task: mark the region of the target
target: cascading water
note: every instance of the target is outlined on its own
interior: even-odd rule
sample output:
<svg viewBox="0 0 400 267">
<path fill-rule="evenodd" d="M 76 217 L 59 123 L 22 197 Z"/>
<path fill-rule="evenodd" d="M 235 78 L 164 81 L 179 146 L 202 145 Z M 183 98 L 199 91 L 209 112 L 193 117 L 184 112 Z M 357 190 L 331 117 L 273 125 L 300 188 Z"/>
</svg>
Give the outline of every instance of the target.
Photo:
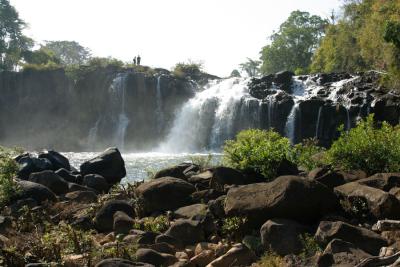
<svg viewBox="0 0 400 267">
<path fill-rule="evenodd" d="M 170 131 L 165 141 L 160 146 L 158 150 L 172 152 L 189 152 L 207 150 L 219 149 L 225 140 L 233 138 L 237 130 L 241 128 L 240 121 L 238 124 L 236 118 L 240 115 L 240 108 L 246 105 L 247 101 L 261 101 L 250 96 L 247 85 L 249 80 L 241 78 L 230 78 L 225 80 L 213 81 L 207 89 L 199 92 L 183 106 L 177 115 Z M 259 105 L 257 102 L 257 110 Z M 257 127 L 258 125 L 252 126 Z"/>
<path fill-rule="evenodd" d="M 320 126 L 321 122 L 321 118 L 322 110 L 323 106 L 320 106 L 318 111 L 317 124 L 316 122 L 315 138 L 317 138 L 318 140 L 319 136 Z"/>
<path fill-rule="evenodd" d="M 159 135 L 162 131 L 164 124 L 164 116 L 162 104 L 163 104 L 162 98 L 161 85 L 161 78 L 162 77 L 161 75 L 157 77 L 156 94 L 156 115 L 157 131 Z"/>
<path fill-rule="evenodd" d="M 101 119 L 100 117 L 96 122 L 94 126 L 89 130 L 88 141 L 88 149 L 92 151 L 95 151 L 97 140 L 98 130 Z"/>
<path fill-rule="evenodd" d="M 110 97 L 113 126 L 114 132 L 113 136 L 114 144 L 122 150 L 124 150 L 126 130 L 128 126 L 130 121 L 126 114 L 125 106 L 126 104 L 126 90 L 128 73 L 119 73 L 114 79 L 109 89 Z"/>
<path fill-rule="evenodd" d="M 296 124 L 296 120 L 297 114 L 299 110 L 299 103 L 297 102 L 295 102 L 287 119 L 287 121 L 285 127 L 285 133 L 287 137 L 288 137 L 292 144 L 294 144 L 296 140 L 296 128 L 295 130 Z"/>
</svg>

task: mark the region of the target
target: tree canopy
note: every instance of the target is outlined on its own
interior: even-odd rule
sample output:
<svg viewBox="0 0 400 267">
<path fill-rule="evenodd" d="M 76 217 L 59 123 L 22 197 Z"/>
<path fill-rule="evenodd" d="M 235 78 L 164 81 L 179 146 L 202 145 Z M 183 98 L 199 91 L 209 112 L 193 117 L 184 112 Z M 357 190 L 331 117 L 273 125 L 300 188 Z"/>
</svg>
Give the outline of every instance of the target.
<svg viewBox="0 0 400 267">
<path fill-rule="evenodd" d="M 44 48 L 53 52 L 56 57 L 59 58 L 61 64 L 66 65 L 80 65 L 86 63 L 90 57 L 91 53 L 89 49 L 84 47 L 77 42 L 73 41 L 46 41 Z"/>
<path fill-rule="evenodd" d="M 22 31 L 25 26 L 24 21 L 19 18 L 19 14 L 13 6 L 11 6 L 8 0 L 0 0 L 0 70 L 14 70 L 20 60 L 23 51 L 30 49 L 33 45 L 33 41 L 22 34 Z"/>
<path fill-rule="evenodd" d="M 261 69 L 261 73 L 266 74 L 273 73 L 284 70 L 296 71 L 296 70 L 304 72 L 308 70 L 314 51 L 316 50 L 325 31 L 328 21 L 316 15 L 310 15 L 310 13 L 296 10 L 292 12 L 286 21 L 280 25 L 278 32 L 274 33 L 270 36 L 271 43 L 262 48 L 261 55 L 262 64 Z"/>
<path fill-rule="evenodd" d="M 252 58 L 247 58 L 247 61 L 239 65 L 240 69 L 246 72 L 246 74 L 250 77 L 254 77 L 258 75 L 259 75 L 260 71 L 259 67 L 261 63 L 261 61 L 250 59 Z"/>
</svg>

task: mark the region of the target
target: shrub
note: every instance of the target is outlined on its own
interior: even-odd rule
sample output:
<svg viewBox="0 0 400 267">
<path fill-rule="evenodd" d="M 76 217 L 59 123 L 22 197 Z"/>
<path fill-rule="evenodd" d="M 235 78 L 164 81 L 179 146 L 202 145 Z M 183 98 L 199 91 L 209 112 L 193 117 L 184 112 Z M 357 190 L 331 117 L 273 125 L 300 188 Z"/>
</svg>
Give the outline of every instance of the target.
<svg viewBox="0 0 400 267">
<path fill-rule="evenodd" d="M 16 174 L 18 170 L 18 166 L 14 159 L 11 157 L 18 152 L 15 150 L 11 150 L 6 148 L 0 147 L 0 208 L 9 202 L 12 198 L 14 196 L 18 193 L 17 185 L 13 179 Z"/>
<path fill-rule="evenodd" d="M 142 224 L 136 223 L 135 224 L 133 228 L 157 233 L 161 233 L 166 231 L 169 227 L 170 226 L 168 218 L 165 216 L 161 215 L 157 217 L 148 217 L 144 218 Z"/>
<path fill-rule="evenodd" d="M 245 217 L 227 217 L 229 218 L 224 218 L 223 221 L 221 231 L 222 229 L 222 234 L 232 240 L 239 241 L 241 241 L 244 236 L 245 236 L 246 228 L 246 224 L 249 220 Z"/>
<path fill-rule="evenodd" d="M 341 135 L 339 139 L 333 143 L 327 154 L 329 161 L 335 166 L 343 168 L 348 170 L 353 169 L 359 169 L 365 171 L 369 175 L 380 172 L 396 172 L 400 171 L 400 126 L 393 127 L 384 121 L 380 126 L 374 124 L 373 114 L 368 117 L 362 121 L 354 128 L 346 133 L 341 126 Z"/>
<path fill-rule="evenodd" d="M 306 233 L 306 234 L 300 236 L 299 238 L 302 244 L 303 248 L 301 254 L 300 252 L 300 256 L 303 260 L 310 257 L 314 256 L 317 252 L 321 252 L 322 250 L 323 249 L 319 246 L 314 237 L 309 234 Z"/>
<path fill-rule="evenodd" d="M 181 78 L 189 78 L 195 80 L 196 80 L 201 76 L 203 67 L 201 62 L 194 62 L 189 60 L 189 62 L 188 63 L 182 62 L 177 63 L 173 69 L 173 73 L 176 77 Z"/>
<path fill-rule="evenodd" d="M 324 148 L 317 146 L 317 142 L 319 142 L 315 139 L 306 139 L 301 143 L 297 144 L 293 146 L 292 153 L 292 161 L 296 163 L 297 165 L 305 168 L 305 169 L 309 171 L 324 164 L 324 162 L 318 161 L 315 157 L 315 155 L 324 152 L 325 150 Z"/>
<path fill-rule="evenodd" d="M 263 175 L 267 180 L 271 180 L 275 177 L 278 165 L 284 159 L 290 159 L 291 150 L 290 141 L 286 138 L 281 136 L 272 130 L 263 130 L 252 129 L 248 130 L 244 130 L 237 135 L 235 140 L 226 141 L 223 151 L 223 159 L 225 165 L 238 169 L 244 172 L 254 172 Z"/>
<path fill-rule="evenodd" d="M 278 255 L 275 254 L 270 252 L 267 252 L 261 257 L 256 266 L 263 267 L 278 267 L 285 266 L 283 258 Z"/>
</svg>

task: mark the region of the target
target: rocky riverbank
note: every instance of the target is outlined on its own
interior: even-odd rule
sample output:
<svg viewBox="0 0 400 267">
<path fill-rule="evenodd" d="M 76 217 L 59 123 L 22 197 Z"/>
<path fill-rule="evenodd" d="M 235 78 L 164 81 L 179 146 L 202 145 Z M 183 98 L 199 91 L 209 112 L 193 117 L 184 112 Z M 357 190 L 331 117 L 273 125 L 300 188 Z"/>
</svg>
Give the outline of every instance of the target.
<svg viewBox="0 0 400 267">
<path fill-rule="evenodd" d="M 118 149 L 110 148 L 93 159 L 82 164 L 79 170 L 74 169 L 63 155 L 54 151 L 41 152 L 36 156 L 23 154 L 15 158 L 19 168 L 13 189 L 15 193 L 0 213 L 0 260 L 4 266 L 212 266 L 383 266 L 394 264 L 398 260 L 400 220 L 400 173 L 378 173 L 369 177 L 362 171 L 345 172 L 337 169 L 318 168 L 308 172 L 300 172 L 295 166 L 281 165 L 278 177 L 271 182 L 222 166 L 207 168 L 191 163 L 184 163 L 158 172 L 149 180 L 140 183 L 118 185 L 126 173 L 124 162 Z"/>
</svg>

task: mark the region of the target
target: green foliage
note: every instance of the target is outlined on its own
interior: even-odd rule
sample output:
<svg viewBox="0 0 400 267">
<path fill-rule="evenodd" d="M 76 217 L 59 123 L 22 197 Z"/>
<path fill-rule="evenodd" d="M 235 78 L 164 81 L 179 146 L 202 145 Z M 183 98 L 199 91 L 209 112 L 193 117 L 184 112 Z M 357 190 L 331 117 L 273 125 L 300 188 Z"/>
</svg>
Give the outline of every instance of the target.
<svg viewBox="0 0 400 267">
<path fill-rule="evenodd" d="M 62 69 L 62 67 L 58 64 L 51 61 L 45 64 L 23 64 L 23 71 L 48 71 Z"/>
<path fill-rule="evenodd" d="M 247 57 L 247 61 L 239 65 L 241 70 L 245 71 L 246 73 L 249 77 L 253 77 L 257 76 L 260 72 L 260 68 L 259 67 L 261 63 L 261 61 L 255 60 L 248 58 Z M 240 74 L 239 75 L 240 77 Z"/>
<path fill-rule="evenodd" d="M 321 252 L 323 250 L 322 249 L 318 244 L 314 238 L 314 237 L 307 233 L 302 235 L 299 238 L 302 244 L 303 249 L 300 255 L 300 257 L 304 259 L 314 256 L 317 252 Z"/>
<path fill-rule="evenodd" d="M 241 77 L 241 76 L 240 72 L 236 69 L 235 69 L 231 72 L 230 77 Z"/>
<path fill-rule="evenodd" d="M 261 257 L 256 266 L 263 267 L 280 267 L 285 266 L 283 258 L 280 256 L 270 252 L 267 252 Z"/>
<path fill-rule="evenodd" d="M 393 43 L 399 50 L 400 48 L 400 22 L 397 22 L 390 21 L 386 22 L 384 30 L 384 40 L 387 42 Z"/>
<path fill-rule="evenodd" d="M 289 70 L 294 72 L 297 69 L 302 69 L 305 73 L 308 69 L 314 52 L 318 46 L 321 38 L 324 34 L 325 28 L 328 22 L 320 17 L 315 15 L 311 15 L 307 12 L 297 11 L 292 12 L 286 21 L 280 25 L 279 31 L 270 35 L 271 43 L 262 48 L 261 55 L 262 64 L 261 69 L 261 73 L 266 74 L 273 73 L 284 70 Z"/>
<path fill-rule="evenodd" d="M 203 63 L 201 62 L 195 62 L 190 60 L 186 63 L 184 62 L 180 62 L 175 65 L 173 69 L 173 73 L 176 77 L 181 78 L 188 78 L 193 80 L 197 80 L 200 79 L 202 73 L 203 67 Z"/>
<path fill-rule="evenodd" d="M 166 216 L 160 215 L 162 216 L 154 217 L 147 217 L 143 218 L 142 223 L 135 223 L 134 228 L 137 229 L 158 233 L 162 233 L 166 231 L 169 228 L 170 224 L 168 219 Z"/>
<path fill-rule="evenodd" d="M 25 22 L 19 18 L 19 14 L 18 13 L 13 6 L 10 5 L 9 0 L 0 0 L 0 66 L 0 70 L 14 70 L 18 64 L 20 60 L 22 52 L 29 49 L 33 45 L 33 41 L 22 34 L 22 31 L 25 26 Z"/>
<path fill-rule="evenodd" d="M 66 65 L 80 65 L 84 64 L 89 60 L 91 53 L 89 49 L 82 46 L 76 41 L 47 41 L 43 48 L 50 51 L 59 59 L 61 64 Z"/>
<path fill-rule="evenodd" d="M 18 192 L 18 187 L 16 183 L 13 178 L 16 174 L 18 170 L 18 165 L 12 157 L 16 155 L 16 150 L 11 150 L 6 148 L 0 147 L 0 208 L 7 204 Z"/>
<path fill-rule="evenodd" d="M 60 64 L 60 61 L 51 50 L 50 50 L 43 47 L 39 49 L 34 51 L 23 51 L 22 55 L 24 59 L 27 64 L 45 65 L 51 63 L 58 64 L 56 65 Z"/>
<path fill-rule="evenodd" d="M 301 143 L 297 144 L 293 146 L 292 153 L 292 160 L 293 162 L 309 171 L 317 167 L 323 166 L 323 162 L 317 161 L 314 156 L 325 151 L 325 149 L 321 147 L 317 146 L 318 142 L 316 139 L 306 139 Z"/>
<path fill-rule="evenodd" d="M 277 167 L 279 163 L 284 159 L 290 159 L 291 150 L 290 141 L 286 138 L 281 136 L 272 130 L 263 130 L 252 129 L 248 130 L 244 130 L 237 135 L 235 140 L 227 141 L 223 149 L 223 159 L 225 165 L 247 172 L 254 172 L 263 175 L 267 180 L 271 180 L 275 178 Z"/>
<path fill-rule="evenodd" d="M 368 117 L 368 118 L 362 121 L 354 128 L 347 133 L 341 127 L 341 135 L 339 139 L 333 143 L 327 154 L 329 162 L 336 166 L 346 169 L 364 170 L 368 174 L 372 174 L 380 172 L 396 172 L 400 171 L 400 126 L 393 127 L 384 121 L 380 127 L 374 124 L 373 114 Z"/>
</svg>

